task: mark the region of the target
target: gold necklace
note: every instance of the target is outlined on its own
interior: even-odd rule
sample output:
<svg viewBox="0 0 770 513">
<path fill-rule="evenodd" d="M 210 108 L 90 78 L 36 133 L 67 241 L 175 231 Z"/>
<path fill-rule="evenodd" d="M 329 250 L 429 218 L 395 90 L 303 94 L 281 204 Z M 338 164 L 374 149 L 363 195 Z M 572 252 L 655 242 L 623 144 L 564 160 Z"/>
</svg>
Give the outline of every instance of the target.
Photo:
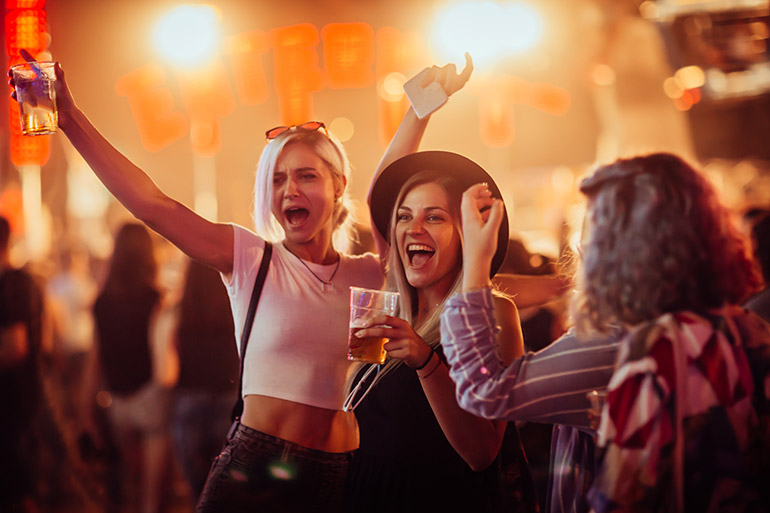
<svg viewBox="0 0 770 513">
<path fill-rule="evenodd" d="M 337 263 L 333 272 L 328 280 L 324 280 L 315 273 L 299 256 L 295 254 L 284 244 L 284 246 L 288 252 L 295 256 L 304 267 L 322 284 L 321 287 L 322 292 L 330 292 L 334 291 L 334 285 L 332 281 L 334 278 L 339 268 L 341 261 L 341 257 L 342 256 L 338 255 Z"/>
</svg>

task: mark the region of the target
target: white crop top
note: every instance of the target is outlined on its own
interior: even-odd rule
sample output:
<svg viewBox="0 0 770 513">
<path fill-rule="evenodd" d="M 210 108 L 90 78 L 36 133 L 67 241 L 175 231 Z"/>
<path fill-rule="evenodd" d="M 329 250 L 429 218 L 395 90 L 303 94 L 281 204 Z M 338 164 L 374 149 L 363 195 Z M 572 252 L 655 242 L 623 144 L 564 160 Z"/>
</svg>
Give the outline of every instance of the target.
<svg viewBox="0 0 770 513">
<path fill-rule="evenodd" d="M 384 277 L 377 256 L 371 253 L 358 256 L 342 255 L 340 265 L 333 279 L 334 290 L 324 292 L 320 281 L 292 254 L 280 243 L 276 243 L 248 343 L 244 366 L 243 395 L 258 394 L 333 410 L 341 410 L 344 400 L 344 387 L 353 363 L 347 360 L 349 305 L 349 286 L 355 286 L 378 289 L 383 285 Z M 231 304 L 235 326 L 236 344 L 239 344 L 251 294 L 263 253 L 264 241 L 252 232 L 234 224 L 234 257 L 232 277 L 224 277 Z M 320 265 L 304 261 L 322 279 L 328 279 L 336 265 Z"/>
</svg>

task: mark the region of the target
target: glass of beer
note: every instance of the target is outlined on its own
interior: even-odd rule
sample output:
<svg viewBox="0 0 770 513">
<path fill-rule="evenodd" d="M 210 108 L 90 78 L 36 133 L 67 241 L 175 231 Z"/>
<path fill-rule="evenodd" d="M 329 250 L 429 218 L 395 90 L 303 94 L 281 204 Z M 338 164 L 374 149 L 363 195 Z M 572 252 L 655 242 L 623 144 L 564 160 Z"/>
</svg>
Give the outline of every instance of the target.
<svg viewBox="0 0 770 513">
<path fill-rule="evenodd" d="M 388 339 L 383 337 L 369 337 L 359 338 L 355 336 L 356 332 L 369 323 L 372 318 L 383 314 L 393 316 L 396 311 L 399 294 L 395 292 L 391 292 L 354 287 L 350 287 L 350 312 L 348 360 L 381 364 L 385 362 L 386 352 L 383 346 Z"/>
<path fill-rule="evenodd" d="M 15 85 L 16 96 L 20 109 L 21 132 L 25 135 L 43 135 L 56 133 L 58 118 L 54 85 L 55 79 L 54 62 L 24 62 L 11 67 Z"/>
</svg>

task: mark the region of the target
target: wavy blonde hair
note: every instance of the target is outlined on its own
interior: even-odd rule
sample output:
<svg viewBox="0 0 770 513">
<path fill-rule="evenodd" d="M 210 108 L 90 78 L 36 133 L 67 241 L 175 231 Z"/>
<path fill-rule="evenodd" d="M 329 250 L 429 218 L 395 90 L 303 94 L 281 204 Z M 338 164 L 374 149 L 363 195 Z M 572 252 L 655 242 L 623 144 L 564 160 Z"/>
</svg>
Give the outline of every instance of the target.
<svg viewBox="0 0 770 513">
<path fill-rule="evenodd" d="M 652 320 L 665 313 L 686 310 L 700 312 L 730 303 L 738 304 L 759 287 L 760 279 L 744 238 L 734 224 L 728 211 L 720 202 L 714 189 L 703 176 L 676 155 L 659 153 L 617 161 L 599 168 L 581 183 L 580 189 L 588 201 L 583 238 L 582 257 L 577 276 L 578 293 L 573 303 L 573 313 L 577 328 L 583 332 L 595 331 L 606 332 L 614 323 L 629 326 Z"/>
<path fill-rule="evenodd" d="M 386 290 L 399 292 L 399 305 L 397 315 L 414 327 L 416 333 L 432 348 L 437 348 L 440 344 L 440 316 L 447 299 L 461 290 L 462 280 L 462 247 L 458 245 L 458 260 L 460 267 L 450 289 L 439 304 L 433 310 L 430 315 L 419 324 L 415 324 L 417 309 L 417 289 L 409 284 L 397 247 L 396 231 L 398 208 L 403 202 L 406 195 L 417 186 L 435 182 L 446 192 L 455 230 L 460 233 L 462 228 L 461 224 L 460 205 L 464 188 L 456 179 L 441 172 L 429 170 L 416 173 L 402 185 L 390 215 L 389 232 L 389 247 L 386 266 Z M 399 359 L 389 359 L 370 386 L 374 386 L 383 376 L 404 362 Z"/>
<path fill-rule="evenodd" d="M 346 152 L 340 141 L 333 134 L 320 130 L 306 130 L 296 129 L 287 131 L 268 142 L 261 155 L 256 173 L 253 202 L 253 212 L 255 231 L 262 239 L 272 242 L 281 242 L 285 237 L 285 233 L 272 213 L 273 189 L 273 173 L 283 150 L 289 143 L 301 143 L 316 153 L 330 169 L 336 186 L 344 192 L 336 203 L 333 214 L 334 219 L 332 241 L 335 249 L 343 253 L 348 253 L 355 238 L 352 202 L 345 184 L 349 182 L 351 168 Z"/>
</svg>

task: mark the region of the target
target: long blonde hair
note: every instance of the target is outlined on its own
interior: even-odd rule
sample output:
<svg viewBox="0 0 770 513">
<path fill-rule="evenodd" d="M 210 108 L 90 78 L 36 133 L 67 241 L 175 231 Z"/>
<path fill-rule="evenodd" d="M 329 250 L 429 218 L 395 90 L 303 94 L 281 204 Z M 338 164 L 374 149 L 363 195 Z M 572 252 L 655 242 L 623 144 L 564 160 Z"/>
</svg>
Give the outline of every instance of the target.
<svg viewBox="0 0 770 513">
<path fill-rule="evenodd" d="M 335 204 L 333 214 L 333 229 L 332 242 L 335 249 L 343 253 L 349 252 L 354 236 L 354 223 L 352 203 L 345 184 L 349 179 L 351 170 L 348 158 L 343 146 L 331 133 L 327 135 L 324 131 L 296 130 L 288 130 L 270 141 L 261 154 L 255 177 L 253 215 L 256 234 L 268 242 L 281 242 L 285 237 L 284 231 L 272 213 L 273 183 L 274 170 L 284 148 L 291 143 L 302 143 L 317 154 L 331 170 L 335 184 L 342 192 L 341 196 Z"/>
<path fill-rule="evenodd" d="M 449 206 L 455 229 L 461 233 L 460 205 L 464 188 L 455 178 L 439 171 L 420 171 L 411 177 L 402 185 L 390 216 L 389 233 L 389 247 L 386 271 L 386 289 L 399 292 L 399 310 L 397 315 L 414 327 L 416 333 L 432 348 L 437 348 L 440 344 L 440 317 L 447 299 L 461 290 L 462 278 L 462 249 L 459 244 L 457 249 L 460 268 L 449 290 L 442 300 L 421 323 L 415 325 L 417 302 L 417 289 L 409 284 L 397 247 L 396 230 L 398 208 L 403 202 L 406 195 L 416 186 L 434 182 L 445 190 L 449 201 Z M 399 359 L 389 359 L 370 386 L 374 386 L 383 376 L 404 362 Z"/>
</svg>

